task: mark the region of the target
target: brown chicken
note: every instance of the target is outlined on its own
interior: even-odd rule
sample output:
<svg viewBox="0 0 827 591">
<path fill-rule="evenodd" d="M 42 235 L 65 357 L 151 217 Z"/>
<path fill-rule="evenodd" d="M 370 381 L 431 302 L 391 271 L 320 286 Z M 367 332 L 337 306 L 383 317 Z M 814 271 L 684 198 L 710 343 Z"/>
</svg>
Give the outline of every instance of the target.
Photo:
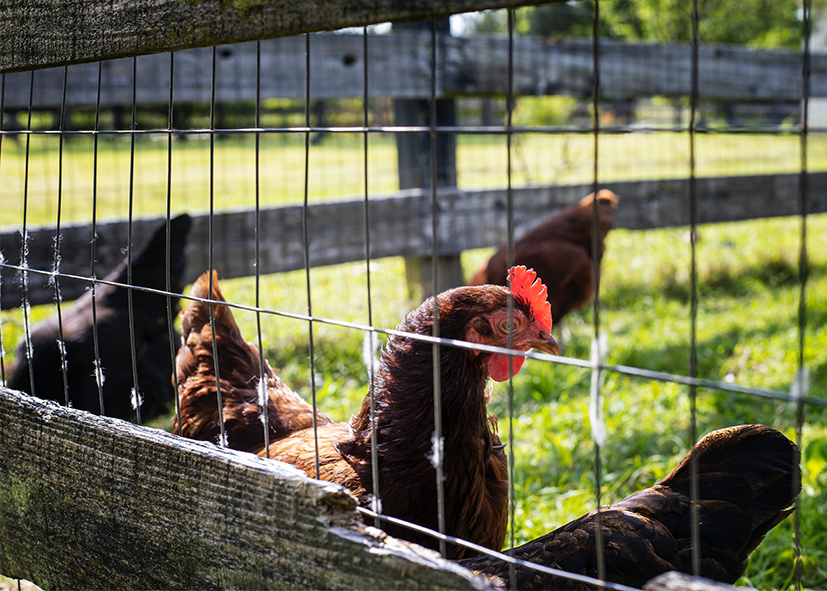
<svg viewBox="0 0 827 591">
<path fill-rule="evenodd" d="M 488 377 L 502 382 L 519 371 L 525 358 L 442 345 L 440 355 L 446 533 L 498 550 L 502 547 L 507 527 L 507 473 L 504 447 L 496 433 L 496 420 L 486 413 Z M 374 380 L 378 455 L 379 492 L 383 513 L 437 530 L 437 490 L 433 458 L 434 410 L 433 343 L 391 334 L 383 351 Z M 514 300 L 513 323 L 508 318 L 508 289 L 499 286 L 461 287 L 444 292 L 408 314 L 396 330 L 423 335 L 432 335 L 434 305 L 438 305 L 440 337 L 505 348 L 512 326 L 514 348 L 523 351 L 534 348 L 557 355 L 558 347 L 550 333 L 552 322 L 545 288 L 534 272 L 518 266 L 509 273 Z M 243 340 L 228 306 L 214 305 L 219 373 L 228 446 L 265 455 L 258 384 L 260 372 L 258 349 Z M 183 344 L 177 359 L 181 416 L 175 427 L 183 436 L 214 441 L 219 433 L 215 374 L 208 305 L 193 300 L 183 314 Z M 370 400 L 367 396 L 359 413 L 346 423 L 334 423 L 318 412 L 319 478 L 343 484 L 367 506 L 373 491 L 372 474 Z M 312 409 L 265 367 L 270 440 L 269 457 L 295 465 L 314 478 L 316 474 Z M 433 548 L 437 545 L 432 538 L 389 524 L 383 527 L 393 535 Z M 192 294 L 205 299 L 210 294 L 206 273 L 197 281 Z M 473 554 L 458 546 L 449 546 L 448 557 L 459 558 Z M 212 300 L 224 300 L 214 278 Z"/>
<path fill-rule="evenodd" d="M 513 252 L 514 264 L 533 268 L 549 287 L 548 299 L 554 312 L 554 321 L 559 323 L 570 311 L 585 306 L 592 298 L 593 286 L 592 237 L 594 192 L 581 200 L 578 204 L 570 206 L 539 224 L 514 244 Z M 507 246 L 503 245 L 469 281 L 469 285 L 497 284 L 505 286 L 507 271 Z M 618 198 L 611 190 L 603 189 L 598 192 L 599 246 L 598 260 L 602 260 L 605 248 L 605 237 L 613 225 L 612 210 L 617 206 Z"/>
<path fill-rule="evenodd" d="M 704 437 L 665 479 L 651 487 L 601 509 L 607 580 L 640 588 L 650 579 L 666 571 L 692 572 L 692 550 L 690 502 L 691 455 L 696 454 L 698 469 L 700 556 L 701 577 L 733 584 L 744 572 L 746 560 L 772 528 L 786 518 L 800 490 L 800 478 L 796 477 L 800 455 L 797 447 L 781 433 L 763 425 L 744 425 L 715 431 Z M 548 534 L 514 549 L 514 557 L 549 567 L 592 577 L 597 577 L 596 538 L 596 516 L 594 511 Z M 561 577 L 541 573 L 518 565 L 516 588 L 528 590 L 588 589 L 593 587 Z M 498 558 L 481 557 L 460 561 L 463 566 L 508 589 L 508 564 Z"/>
<path fill-rule="evenodd" d="M 131 402 L 131 393 L 134 383 L 127 288 L 100 283 L 96 288 L 95 299 L 99 359 L 103 374 L 104 415 L 126 419 L 134 418 L 136 413 Z M 143 399 L 141 414 L 144 419 L 163 413 L 173 400 L 174 390 L 171 384 L 172 364 L 166 296 L 135 289 L 131 295 L 135 333 L 135 357 L 139 391 Z M 100 414 L 100 397 L 94 369 L 96 360 L 91 292 L 86 292 L 71 305 L 62 309 L 63 346 L 65 353 L 69 402 L 73 407 Z M 59 318 L 55 315 L 33 325 L 31 332 L 32 357 L 35 395 L 64 403 L 66 398 L 62 364 Z M 132 285 L 158 290 L 166 290 L 166 222 L 159 225 L 149 242 L 132 262 Z M 170 221 L 170 276 L 172 293 L 181 293 L 185 264 L 184 248 L 191 223 L 191 217 L 184 213 Z M 33 393 L 26 350 L 22 340 L 17 347 L 16 360 L 8 382 L 10 388 Z M 128 283 L 127 261 L 123 260 L 104 280 L 122 284 Z M 178 298 L 172 298 L 175 314 L 178 308 Z"/>
</svg>

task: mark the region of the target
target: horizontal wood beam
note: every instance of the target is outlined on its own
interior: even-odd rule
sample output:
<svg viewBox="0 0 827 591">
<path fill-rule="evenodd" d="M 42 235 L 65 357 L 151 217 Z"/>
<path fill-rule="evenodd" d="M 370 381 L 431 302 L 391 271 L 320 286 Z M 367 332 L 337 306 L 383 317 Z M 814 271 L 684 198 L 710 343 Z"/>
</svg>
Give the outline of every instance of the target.
<svg viewBox="0 0 827 591">
<path fill-rule="evenodd" d="M 102 418 L 0 388 L 0 475 L 0 572 L 7 576 L 27 579 L 45 588 L 104 589 L 123 588 L 146 589 L 437 589 L 482 590 L 491 588 L 469 572 L 417 546 L 390 538 L 363 526 L 355 511 L 356 501 L 343 487 L 310 479 L 291 466 L 114 419 Z"/>
<path fill-rule="evenodd" d="M 452 14 L 498 8 L 511 8 L 528 4 L 563 0 L 405 0 L 249 0 L 230 2 L 223 0 L 131 0 L 127 3 L 108 0 L 41 0 L 33 4 L 30 0 L 5 0 L 0 7 L 0 72 L 18 71 L 217 45 L 397 21 L 410 21 L 446 17 Z"/>
<path fill-rule="evenodd" d="M 786 50 L 766 51 L 734 46 L 702 46 L 699 50 L 699 91 L 702 98 L 733 100 L 795 102 L 801 99 L 801 53 Z M 602 41 L 601 46 L 601 96 L 608 98 L 639 98 L 657 95 L 686 96 L 691 92 L 691 51 L 688 45 L 671 44 L 665 45 Z M 516 36 L 514 46 L 514 88 L 517 95 L 591 95 L 593 67 L 591 41 L 573 40 L 551 44 L 539 38 Z M 439 35 L 438 48 L 437 96 L 442 97 L 477 95 L 506 95 L 508 40 L 503 36 L 480 36 L 461 38 Z M 405 30 L 368 37 L 369 96 L 426 100 L 430 95 L 430 33 Z M 314 99 L 363 97 L 363 40 L 360 35 L 328 34 L 312 35 L 310 54 L 310 96 Z M 299 36 L 265 40 L 261 45 L 261 98 L 303 98 L 305 94 L 305 39 Z M 256 43 L 242 43 L 218 48 L 216 55 L 216 101 L 254 101 L 256 97 Z M 213 51 L 209 48 L 183 50 L 175 54 L 174 85 L 176 104 L 210 101 Z M 170 55 L 153 55 L 138 58 L 136 67 L 138 105 L 166 105 L 169 98 Z M 105 106 L 132 104 L 132 62 L 130 58 L 104 62 L 101 67 L 101 104 Z M 66 102 L 68 106 L 95 106 L 98 64 L 82 64 L 68 68 Z M 35 72 L 32 102 L 35 108 L 60 108 L 63 94 L 63 67 Z M 30 99 L 30 73 L 7 74 L 4 103 L 6 108 L 26 109 Z M 827 96 L 827 54 L 813 54 L 811 64 L 810 97 Z"/>
<path fill-rule="evenodd" d="M 697 182 L 699 223 L 724 222 L 798 214 L 799 180 L 798 174 L 701 178 Z M 439 256 L 453 256 L 465 250 L 501 245 L 507 237 L 506 189 L 468 191 L 439 188 Z M 371 257 L 432 256 L 431 193 L 414 188 L 391 196 L 370 198 Z M 616 228 L 647 229 L 689 224 L 689 184 L 687 179 L 666 179 L 653 181 L 631 181 L 600 184 L 620 195 L 620 204 L 615 213 Z M 364 200 L 312 203 L 308 209 L 309 260 L 312 267 L 365 260 Z M 268 208 L 261 210 L 261 274 L 304 269 L 303 209 L 300 205 Z M 241 277 L 255 275 L 255 210 L 217 212 L 214 221 L 214 264 L 223 278 Z M 592 192 L 592 184 L 515 188 L 513 192 L 515 233 L 518 238 L 539 221 Z M 90 227 L 86 225 L 66 225 L 62 228 L 61 273 L 90 276 Z M 127 234 L 127 220 L 97 224 L 98 278 L 121 262 Z M 187 259 L 186 282 L 191 282 L 208 268 L 209 215 L 195 213 L 185 252 Z M 54 228 L 30 229 L 28 268 L 51 270 L 54 256 Z M 827 212 L 827 173 L 810 173 L 808 213 Z M 2 309 L 20 306 L 21 293 L 12 269 L 3 269 Z M 30 274 L 30 304 L 51 302 L 54 291 L 43 275 Z M 19 265 L 20 235 L 16 230 L 0 233 L 0 246 L 7 263 Z M 133 240 L 135 251 L 139 251 L 163 219 L 133 220 Z M 81 280 L 60 279 L 61 292 L 66 300 L 76 298 L 90 284 Z"/>
</svg>

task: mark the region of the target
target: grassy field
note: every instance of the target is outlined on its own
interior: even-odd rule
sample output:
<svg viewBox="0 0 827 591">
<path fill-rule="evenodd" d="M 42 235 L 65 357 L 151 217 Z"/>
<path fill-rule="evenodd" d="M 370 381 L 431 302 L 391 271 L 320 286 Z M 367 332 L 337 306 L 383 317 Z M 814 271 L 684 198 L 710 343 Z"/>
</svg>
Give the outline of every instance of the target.
<svg viewBox="0 0 827 591">
<path fill-rule="evenodd" d="M 74 136 L 64 144 L 62 221 L 87 223 L 91 220 L 92 196 L 96 195 L 98 219 L 127 217 L 130 191 L 130 142 L 123 138 L 102 137 L 99 148 L 97 182 L 95 187 L 93 139 Z M 0 227 L 18 227 L 22 224 L 24 193 L 28 196 L 27 222 L 32 226 L 52 225 L 56 220 L 59 171 L 57 136 L 33 136 L 29 149 L 29 181 L 26 187 L 26 140 L 4 140 L 0 152 L 0 208 L 3 212 Z M 601 136 L 600 145 L 600 179 L 605 182 L 642 179 L 681 178 L 688 174 L 689 143 L 686 134 L 660 132 Z M 697 175 L 704 176 L 793 173 L 800 167 L 797 135 L 766 136 L 709 134 L 697 136 Z M 593 139 L 587 134 L 519 134 L 514 137 L 513 185 L 590 183 L 593 173 Z M 364 194 L 364 164 L 363 137 L 358 134 L 327 134 L 323 142 L 310 148 L 308 195 L 311 201 Z M 304 135 L 272 134 L 261 136 L 260 163 L 260 198 L 263 206 L 302 202 L 304 195 Z M 237 135 L 216 140 L 213 161 L 213 199 L 215 208 L 252 207 L 255 201 L 255 162 L 254 137 Z M 174 140 L 172 154 L 171 206 L 174 212 L 210 210 L 210 154 L 208 140 L 192 138 Z M 152 136 L 136 143 L 132 191 L 135 216 L 163 215 L 167 209 L 167 136 Z M 457 159 L 458 185 L 463 188 L 490 188 L 506 186 L 506 150 L 505 137 L 459 135 Z M 394 137 L 387 135 L 372 135 L 369 142 L 368 183 L 371 194 L 386 194 L 399 189 Z M 827 136 L 812 135 L 809 144 L 809 170 L 827 170 Z"/>
<path fill-rule="evenodd" d="M 698 374 L 702 377 L 789 392 L 798 364 L 798 218 L 781 218 L 700 227 L 699 238 Z M 508 386 L 496 385 L 490 410 L 499 416 L 501 436 L 515 449 L 516 543 L 536 537 L 595 507 L 592 433 L 588 417 L 590 372 L 583 369 L 531 360 L 514 380 L 513 432 L 508 423 Z M 686 228 L 643 231 L 615 230 L 609 235 L 601 291 L 601 330 L 608 338 L 608 362 L 686 375 L 689 355 L 689 248 Z M 689 448 L 689 390 L 683 386 L 605 372 L 603 411 L 609 443 L 602 449 L 602 502 L 612 502 L 663 477 Z M 307 323 L 268 314 L 263 320 L 265 355 L 287 383 L 309 399 L 311 382 L 316 383 L 319 407 L 333 419 L 344 420 L 355 412 L 367 389 L 362 331 L 313 322 L 315 377 L 309 374 Z M 800 500 L 804 589 L 827 589 L 827 431 L 824 408 L 807 406 L 803 436 L 803 490 Z M 827 400 L 827 214 L 809 217 L 810 274 L 808 279 L 805 351 L 811 395 Z M 686 145 L 662 134 L 603 137 L 602 178 L 661 178 L 686 175 Z M 705 137 L 699 174 L 740 174 L 796 171 L 797 138 Z M 590 175 L 589 139 L 575 136 L 533 137 L 520 138 L 515 167 L 526 162 L 517 182 L 580 182 Z M 311 270 L 311 295 L 313 316 L 369 324 L 369 308 L 364 263 Z M 768 424 L 794 437 L 795 409 L 788 403 L 701 389 L 696 402 L 699 433 L 750 421 Z M 743 583 L 762 589 L 794 589 L 792 518 L 774 529 L 752 558 Z M 392 328 L 415 303 L 408 299 L 403 260 L 394 258 L 371 262 L 371 321 L 377 326 Z M 312 174 L 314 198 L 361 192 L 362 154 L 355 139 L 337 138 L 311 153 L 334 172 L 322 179 Z M 283 150 L 266 149 L 268 159 L 279 163 L 267 168 L 268 202 L 296 201 L 302 197 L 303 145 L 298 138 L 282 138 Z M 499 141 L 464 139 L 460 144 L 460 183 L 466 186 L 494 186 L 505 181 Z M 231 141 L 215 150 L 222 153 L 222 206 L 250 205 L 251 151 L 245 141 Z M 307 313 L 304 271 L 262 278 L 261 307 L 288 312 Z M 165 144 L 141 145 L 138 158 L 156 163 L 156 177 L 141 175 L 141 193 L 142 213 L 163 212 L 165 195 Z M 205 154 L 191 143 L 181 142 L 174 170 L 182 173 L 190 162 L 192 173 L 173 194 L 188 192 L 200 202 L 177 204 L 178 209 L 203 209 Z M 591 309 L 573 314 L 553 332 L 563 339 L 565 356 L 588 359 L 593 330 Z M 394 190 L 395 154 L 391 141 L 378 137 L 371 145 L 372 191 Z M 91 169 L 73 165 L 73 204 L 81 221 L 91 204 L 79 197 L 90 189 Z M 6 364 L 21 333 L 20 311 L 2 312 Z M 253 278 L 221 282 L 227 298 L 254 305 Z M 6 225 L 19 197 L 13 183 L 5 184 L 0 202 Z M 98 204 L 100 215 L 124 216 L 123 191 Z M 254 340 L 255 314 L 236 313 L 242 333 Z M 491 252 L 486 250 L 463 254 L 466 276 Z M 827 153 L 816 145 L 811 150 L 812 168 L 826 169 Z M 4 141 L 0 171 L 6 179 L 15 156 Z M 53 208 L 30 209 L 31 220 L 48 220 L 54 215 Z M 100 156 L 120 161 L 129 153 L 119 146 Z M 53 305 L 34 308 L 34 320 L 53 314 Z M 77 146 L 78 159 L 89 159 L 88 147 Z M 112 184 L 122 186 L 122 163 Z M 170 429 L 169 415 L 154 425 Z M 43 182 L 44 197 L 53 180 Z"/>
</svg>

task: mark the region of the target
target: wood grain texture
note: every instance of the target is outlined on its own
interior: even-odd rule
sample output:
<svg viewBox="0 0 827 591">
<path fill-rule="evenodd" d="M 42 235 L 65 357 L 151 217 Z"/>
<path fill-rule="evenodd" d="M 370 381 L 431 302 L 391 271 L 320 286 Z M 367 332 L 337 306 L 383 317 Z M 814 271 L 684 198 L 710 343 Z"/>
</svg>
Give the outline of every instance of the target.
<svg viewBox="0 0 827 591">
<path fill-rule="evenodd" d="M 310 479 L 291 466 L 112 419 L 98 417 L 0 388 L 0 532 L 0 571 L 7 576 L 25 578 L 45 588 L 66 589 L 485 589 L 489 587 L 465 570 L 415 546 L 386 537 L 359 524 L 353 497 L 343 487 Z"/>
<path fill-rule="evenodd" d="M 733 100 L 798 102 L 801 97 L 801 53 L 787 50 L 766 51 L 736 46 L 701 46 L 699 52 L 699 91 L 701 97 Z M 629 43 L 603 40 L 600 55 L 601 95 L 605 98 L 638 98 L 656 95 L 687 96 L 691 89 L 691 51 L 689 45 Z M 572 40 L 551 43 L 538 37 L 516 36 L 514 42 L 514 88 L 517 95 L 553 95 L 590 96 L 592 89 L 592 41 Z M 507 89 L 508 37 L 492 35 L 461 38 L 438 34 L 436 91 L 438 98 L 475 95 L 505 95 Z M 430 95 L 430 32 L 397 30 L 389 35 L 371 35 L 368 40 L 369 96 L 405 99 L 427 99 Z M 310 63 L 310 95 L 315 99 L 363 97 L 363 36 L 325 33 L 311 36 Z M 305 38 L 287 37 L 263 40 L 261 44 L 261 98 L 304 98 L 305 89 Z M 219 47 L 216 53 L 216 101 L 256 100 L 256 43 L 241 43 Z M 212 48 L 195 48 L 175 53 L 174 84 L 176 103 L 207 102 L 210 98 Z M 137 58 L 137 105 L 166 105 L 169 97 L 169 54 Z M 122 58 L 104 62 L 101 67 L 101 101 L 103 106 L 132 104 L 132 59 Z M 67 72 L 67 106 L 95 106 L 98 64 L 72 65 Z M 63 88 L 63 68 L 49 68 L 35 73 L 33 103 L 34 108 L 60 108 Z M 5 108 L 27 108 L 29 101 L 30 73 L 6 75 Z M 810 96 L 827 96 L 827 54 L 813 54 Z"/>
<path fill-rule="evenodd" d="M 5 49 L 0 55 L 0 72 L 18 71 L 198 47 L 202 47 L 352 27 L 392 21 L 409 21 L 443 17 L 458 13 L 555 1 L 496 0 L 318 0 L 132 0 L 126 3 L 103 0 L 7 0 L 0 5 L 0 45 Z"/>
<path fill-rule="evenodd" d="M 701 178 L 697 180 L 699 223 L 724 222 L 799 214 L 799 174 Z M 507 237 L 506 189 L 467 191 L 447 187 L 439 190 L 439 256 L 453 256 L 470 249 L 499 246 Z M 393 195 L 369 198 L 371 258 L 395 256 L 424 257 L 432 256 L 431 196 L 427 190 L 411 189 Z M 648 229 L 689 224 L 689 183 L 685 178 L 650 181 L 632 181 L 601 184 L 621 197 L 614 214 L 615 228 Z M 309 262 L 313 267 L 365 260 L 363 199 L 314 203 L 308 209 Z M 301 205 L 261 209 L 261 274 L 267 274 L 305 268 Z M 214 264 L 222 279 L 255 275 L 255 210 L 217 212 L 214 222 Z M 592 184 L 517 188 L 513 190 L 515 238 L 519 239 L 531 227 L 592 191 Z M 90 227 L 86 225 L 63 225 L 61 245 L 61 272 L 86 277 L 90 276 Z M 98 223 L 98 278 L 123 260 L 122 249 L 126 247 L 127 221 Z M 185 252 L 187 259 L 186 284 L 208 269 L 209 215 L 195 213 Z M 51 271 L 54 254 L 54 228 L 30 229 L 28 267 Z M 810 173 L 808 213 L 827 212 L 827 173 Z M 19 275 L 13 269 L 3 268 L 2 309 L 20 306 Z M 32 304 L 52 302 L 54 291 L 46 276 L 30 273 L 29 299 Z M 20 233 L 13 230 L 0 234 L 0 248 L 8 264 L 20 264 Z M 163 218 L 133 220 L 133 246 L 138 253 Z M 60 278 L 61 293 L 66 300 L 74 299 L 90 285 L 88 281 Z"/>
</svg>

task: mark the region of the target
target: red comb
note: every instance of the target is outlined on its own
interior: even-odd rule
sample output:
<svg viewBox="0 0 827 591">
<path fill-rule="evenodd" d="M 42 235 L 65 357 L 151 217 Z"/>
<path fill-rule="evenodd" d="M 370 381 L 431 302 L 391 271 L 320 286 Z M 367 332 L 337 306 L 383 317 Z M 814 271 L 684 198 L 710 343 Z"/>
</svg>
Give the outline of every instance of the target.
<svg viewBox="0 0 827 591">
<path fill-rule="evenodd" d="M 537 276 L 536 272 L 521 265 L 513 267 L 508 271 L 508 277 L 514 297 L 524 304 L 529 306 L 534 317 L 539 322 L 550 332 L 552 325 L 551 307 L 547 300 L 547 288 Z"/>
</svg>

